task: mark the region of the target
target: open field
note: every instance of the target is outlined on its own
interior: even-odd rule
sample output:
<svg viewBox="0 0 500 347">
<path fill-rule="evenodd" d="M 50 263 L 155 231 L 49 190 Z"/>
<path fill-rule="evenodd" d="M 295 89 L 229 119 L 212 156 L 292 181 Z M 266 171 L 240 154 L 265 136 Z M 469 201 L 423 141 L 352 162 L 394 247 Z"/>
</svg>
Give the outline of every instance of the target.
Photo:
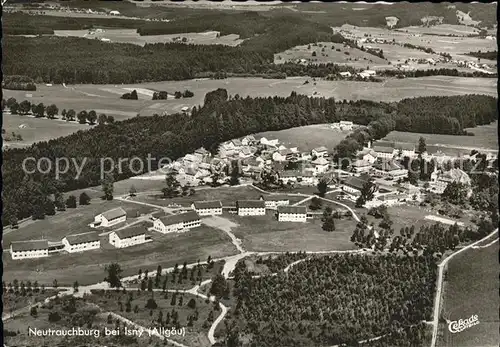
<svg viewBox="0 0 500 347">
<path fill-rule="evenodd" d="M 257 139 L 264 137 L 270 140 L 273 139 L 278 139 L 283 146 L 292 147 L 297 147 L 301 151 L 309 151 L 320 146 L 324 146 L 331 150 L 343 139 L 350 133 L 332 129 L 329 124 L 318 124 L 316 125 L 312 125 L 277 131 L 270 131 L 254 134 Z"/>
<path fill-rule="evenodd" d="M 178 321 L 180 326 L 186 329 L 185 336 L 181 337 L 178 336 L 172 337 L 172 339 L 194 347 L 201 347 L 210 346 L 207 336 L 208 328 L 202 327 L 214 305 L 210 303 L 207 304 L 204 299 L 190 294 L 178 294 L 173 306 L 171 300 L 174 293 L 155 293 L 154 300 L 157 304 L 157 308 L 153 310 L 153 317 L 150 316 L 150 309 L 145 308 L 146 303 L 151 297 L 151 293 L 142 291 L 138 292 L 134 291 L 132 300 L 130 303 L 132 312 L 126 312 L 124 307 L 129 298 L 129 293 L 109 291 L 105 294 L 102 292 L 96 291 L 87 298 L 88 301 L 97 305 L 106 311 L 114 312 L 144 327 L 156 327 L 158 323 L 152 324 L 152 320 L 157 320 L 160 311 L 166 319 L 167 313 L 171 313 L 174 309 L 178 314 Z M 192 327 L 188 327 L 188 317 L 195 314 L 196 309 L 198 312 L 198 320 L 194 321 Z M 186 305 L 192 298 L 195 302 L 195 308 L 191 308 Z M 147 339 L 150 335 L 144 334 L 142 339 Z M 120 305 L 117 303 L 121 301 L 123 310 L 120 310 Z M 138 309 L 137 313 L 133 311 L 136 305 Z M 212 314 L 217 318 L 218 311 Z M 182 304 L 178 305 L 182 296 Z M 171 321 L 167 326 L 172 325 Z"/>
<path fill-rule="evenodd" d="M 277 64 L 288 62 L 295 62 L 300 59 L 305 59 L 309 63 L 328 63 L 343 64 L 362 69 L 366 69 L 367 66 L 376 65 L 387 65 L 387 61 L 381 58 L 356 48 L 340 44 L 335 44 L 323 42 L 319 42 L 315 44 L 298 46 L 274 55 L 274 63 Z M 313 52 L 315 52 L 316 56 L 312 56 Z"/>
<path fill-rule="evenodd" d="M 23 224 L 17 229 L 3 236 L 3 240 L 4 248 L 8 248 L 12 241 L 36 240 L 44 238 L 52 242 L 60 241 L 66 236 L 72 234 L 77 234 L 96 230 L 102 232 L 105 230 L 89 228 L 88 224 L 94 221 L 94 216 L 105 211 L 118 207 L 122 207 L 127 213 L 127 221 L 113 227 L 113 229 L 132 223 L 141 215 L 155 212 L 156 208 L 135 204 L 129 204 L 116 200 L 110 201 L 106 201 L 98 199 L 93 199 L 89 205 L 83 206 L 79 206 L 75 209 L 67 209 L 66 211 L 58 212 L 53 216 L 46 216 L 45 220 L 29 221 Z"/>
<path fill-rule="evenodd" d="M 354 244 L 350 242 L 350 238 L 355 227 L 355 221 L 349 219 L 335 220 L 336 224 L 336 231 L 331 232 L 327 232 L 321 229 L 322 222 L 318 219 L 309 220 L 305 223 L 285 222 L 278 222 L 271 212 L 268 211 L 266 216 L 256 216 L 240 217 L 236 215 L 224 215 L 224 217 L 239 225 L 231 230 L 238 238 L 243 240 L 243 245 L 247 250 L 258 251 L 301 251 L 305 250 L 312 251 L 342 250 L 355 249 Z"/>
<path fill-rule="evenodd" d="M 26 288 L 26 295 L 23 296 L 21 293 L 15 293 L 3 292 L 3 314 L 7 314 L 16 310 L 18 310 L 36 302 L 40 302 L 46 299 L 55 295 L 60 291 L 52 289 L 46 289 L 42 292 L 39 287 L 36 292 L 30 288 Z"/>
<path fill-rule="evenodd" d="M 427 145 L 436 145 L 448 147 L 466 148 L 473 149 L 483 149 L 498 150 L 498 146 L 497 121 L 488 125 L 484 125 L 473 128 L 468 128 L 466 130 L 475 134 L 475 136 L 457 136 L 453 135 L 431 134 L 414 133 L 394 131 L 388 134 L 383 140 L 413 143 L 418 143 L 419 137 L 425 137 Z"/>
<path fill-rule="evenodd" d="M 381 83 L 318 80 L 314 86 L 312 82 L 304 85 L 305 81 L 311 79 L 306 77 L 279 79 L 247 78 L 229 78 L 225 80 L 198 79 L 185 81 L 168 81 L 116 86 L 112 85 L 79 85 L 69 86 L 55 85 L 51 87 L 44 85 L 37 85 L 37 91 L 31 92 L 32 97 L 26 97 L 26 91 L 3 90 L 5 100 L 13 96 L 19 101 L 27 100 L 33 103 L 55 104 L 60 109 L 73 109 L 77 111 L 94 109 L 98 113 L 113 115 L 117 121 L 133 117 L 137 115 L 146 116 L 156 114 L 180 112 L 182 107 L 202 106 L 205 94 L 218 88 L 225 88 L 231 96 L 237 94 L 243 97 L 289 96 L 292 91 L 310 96 L 315 92 L 318 97 L 332 97 L 349 100 L 397 101 L 409 97 L 443 95 L 460 95 L 473 93 L 497 96 L 497 81 L 493 79 L 479 78 L 466 78 L 443 76 L 400 79 L 388 79 Z M 52 120 L 63 127 L 61 133 L 56 134 L 54 129 L 45 125 L 45 120 L 37 120 L 33 118 L 18 116 L 22 121 L 7 119 L 15 116 L 8 116 L 4 127 L 7 133 L 20 132 L 25 141 L 16 142 L 16 146 L 30 144 L 34 141 L 46 140 L 71 133 L 71 129 L 75 131 L 81 130 L 83 126 L 75 122 L 65 122 Z M 170 92 L 181 91 L 188 89 L 194 93 L 194 97 L 168 100 L 153 100 L 147 95 L 150 91 L 163 90 Z M 139 100 L 121 100 L 120 95 L 127 92 L 129 88 L 136 89 L 141 88 L 143 93 L 138 93 Z M 20 123 L 29 125 L 27 129 L 18 129 Z"/>
<path fill-rule="evenodd" d="M 181 43 L 201 45 L 209 45 L 218 44 L 232 46 L 238 46 L 243 40 L 239 39 L 239 35 L 233 34 L 217 37 L 218 31 L 211 31 L 196 33 L 189 33 L 162 35 L 150 35 L 142 36 L 138 34 L 136 29 L 128 29 L 122 28 L 120 29 L 106 29 L 102 32 L 96 32 L 90 35 L 88 30 L 54 30 L 54 35 L 56 36 L 69 37 L 67 36 L 94 39 L 108 39 L 112 42 L 121 43 L 129 43 L 144 46 L 145 44 L 164 43 L 170 43 L 174 42 Z M 182 41 L 183 38 L 187 38 L 185 42 Z M 181 38 L 177 40 L 173 40 L 176 38 Z"/>
<path fill-rule="evenodd" d="M 441 333 L 436 345 L 440 347 L 455 346 L 467 347 L 484 346 L 497 346 L 500 339 L 498 328 L 499 321 L 498 312 L 498 251 L 497 242 L 488 247 L 481 249 L 470 249 L 457 256 L 450 261 L 445 277 L 444 288 L 444 298 L 441 316 L 453 321 L 468 318 L 472 315 L 478 315 L 479 324 L 458 333 L 453 334 L 448 331 L 447 324 L 441 323 L 440 328 Z"/>
<path fill-rule="evenodd" d="M 5 281 L 12 281 L 13 279 L 37 281 L 41 284 L 51 284 L 53 280 L 57 279 L 60 285 L 73 285 L 75 272 L 79 274 L 78 280 L 81 285 L 102 281 L 105 275 L 104 270 L 105 265 L 114 262 L 119 263 L 123 270 L 122 276 L 136 275 L 139 269 L 153 271 L 159 265 L 165 268 L 185 261 L 189 263 L 207 259 L 209 255 L 216 258 L 234 254 L 236 251 L 226 234 L 222 231 L 212 228 L 203 225 L 186 233 L 165 235 L 153 232 L 151 236 L 154 241 L 143 244 L 121 249 L 116 249 L 107 242 L 107 238 L 101 239 L 101 249 L 89 251 L 82 254 L 58 254 L 45 258 L 18 261 L 12 260 L 8 252 L 4 252 L 3 256 Z"/>
<path fill-rule="evenodd" d="M 401 28 L 395 30 L 398 31 L 408 33 L 442 35 L 452 35 L 465 36 L 473 34 L 479 34 L 479 29 L 469 26 L 464 25 L 442 24 L 438 25 L 433 25 L 428 27 L 420 26 L 413 26 Z"/>
</svg>

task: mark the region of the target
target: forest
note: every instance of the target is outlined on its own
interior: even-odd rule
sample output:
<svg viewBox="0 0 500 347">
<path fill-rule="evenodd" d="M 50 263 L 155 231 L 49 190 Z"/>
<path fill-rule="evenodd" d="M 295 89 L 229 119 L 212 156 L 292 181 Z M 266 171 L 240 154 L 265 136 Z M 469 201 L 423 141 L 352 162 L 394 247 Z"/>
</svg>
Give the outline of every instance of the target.
<svg viewBox="0 0 500 347">
<path fill-rule="evenodd" d="M 23 218 L 31 216 L 36 206 L 44 206 L 53 194 L 99 185 L 101 169 L 100 158 L 131 158 L 135 156 L 146 160 L 148 154 L 157 159 L 167 157 L 174 160 L 203 146 L 214 153 L 221 142 L 258 132 L 280 130 L 299 126 L 347 120 L 366 126 L 354 132 L 340 143 L 336 149 L 339 157 L 350 157 L 369 140 L 382 138 L 393 130 L 422 132 L 422 126 L 428 132 L 449 133 L 451 123 L 458 134 L 465 127 L 488 123 L 497 118 L 496 98 L 478 95 L 446 97 L 429 97 L 406 99 L 397 104 L 380 103 L 369 101 L 337 102 L 332 98 L 312 98 L 292 92 L 289 97 L 241 98 L 237 95 L 229 96 L 224 88 L 206 94 L 203 108 L 193 108 L 190 118 L 176 113 L 166 116 L 136 117 L 120 122 L 114 122 L 45 142 L 37 143 L 28 148 L 4 150 L 3 174 L 4 186 L 4 222 L 8 223 L 11 217 Z M 30 175 L 23 172 L 22 163 L 27 157 L 56 159 L 60 157 L 77 158 L 78 163 L 87 158 L 81 175 L 77 178 L 73 165 L 58 181 L 54 177 L 54 166 L 48 174 L 37 173 Z M 122 173 L 115 173 L 114 180 L 123 180 L 133 175 L 126 164 Z M 153 160 L 151 169 L 155 171 L 158 163 Z"/>
<path fill-rule="evenodd" d="M 422 321 L 432 320 L 432 307 L 436 276 L 436 259 L 430 255 L 415 256 L 346 254 L 314 258 L 298 264 L 287 273 L 253 279 L 246 269 L 244 263 L 239 263 L 234 272 L 234 281 L 233 292 L 235 302 L 231 325 L 235 326 L 242 341 L 250 341 L 245 346 L 278 347 L 299 346 L 326 346 L 345 343 L 350 346 L 357 345 L 357 341 L 393 333 L 416 326 Z M 421 331 L 412 332 L 417 345 L 421 345 Z"/>
<path fill-rule="evenodd" d="M 498 52 L 496 51 L 488 51 L 484 52 L 479 51 L 475 52 L 471 52 L 467 54 L 467 55 L 482 59 L 497 60 Z"/>
<path fill-rule="evenodd" d="M 499 78 L 497 73 L 487 73 L 479 71 L 465 72 L 467 71 L 459 71 L 456 69 L 442 68 L 437 69 L 417 70 L 404 71 L 394 70 L 384 70 L 377 73 L 381 76 L 394 77 L 402 78 L 409 77 L 414 77 L 439 76 L 437 75 L 444 76 L 467 77 L 495 78 Z"/>
</svg>

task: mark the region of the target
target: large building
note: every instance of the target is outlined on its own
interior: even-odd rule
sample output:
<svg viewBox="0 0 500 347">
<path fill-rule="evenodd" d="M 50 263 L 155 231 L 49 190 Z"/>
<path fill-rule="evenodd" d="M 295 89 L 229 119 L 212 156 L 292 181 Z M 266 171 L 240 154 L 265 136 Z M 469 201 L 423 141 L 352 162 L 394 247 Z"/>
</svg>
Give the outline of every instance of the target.
<svg viewBox="0 0 500 347">
<path fill-rule="evenodd" d="M 392 161 L 384 161 L 375 163 L 373 166 L 375 174 L 381 177 L 387 177 L 393 179 L 405 178 L 408 174 L 408 170 L 403 167 L 399 164 L 391 160 Z"/>
<path fill-rule="evenodd" d="M 214 215 L 222 215 L 222 205 L 221 201 L 198 201 L 193 203 L 191 207 L 201 216 Z"/>
<path fill-rule="evenodd" d="M 201 225 L 200 217 L 197 212 L 193 211 L 189 211 L 191 212 L 182 213 L 174 215 L 170 215 L 161 217 L 155 220 L 153 224 L 153 230 L 162 233 L 174 233 L 184 232 Z"/>
<path fill-rule="evenodd" d="M 236 202 L 236 204 L 237 212 L 239 216 L 253 216 L 264 215 L 266 214 L 266 210 L 265 201 L 261 200 L 240 200 Z"/>
<path fill-rule="evenodd" d="M 440 194 L 442 194 L 448 185 L 448 184 L 453 182 L 460 183 L 470 186 L 471 182 L 469 175 L 461 169 L 452 169 L 446 172 L 434 171 L 431 175 L 431 184 L 432 190 Z"/>
<path fill-rule="evenodd" d="M 29 241 L 13 241 L 10 245 L 10 250 L 12 259 L 27 259 L 34 258 L 47 257 L 49 248 L 47 240 L 33 240 Z"/>
<path fill-rule="evenodd" d="M 146 229 L 142 226 L 137 227 L 133 227 L 114 231 L 109 234 L 109 243 L 117 248 L 124 248 L 144 243 L 148 241 L 146 234 Z"/>
<path fill-rule="evenodd" d="M 94 249 L 100 249 L 100 238 L 96 232 L 91 231 L 91 232 L 69 235 L 63 238 L 62 241 L 65 250 L 70 253 L 81 252 Z"/>
<path fill-rule="evenodd" d="M 315 148 L 311 151 L 311 153 L 312 155 L 318 157 L 323 157 L 328 155 L 328 150 L 326 147 L 322 146 Z"/>
<path fill-rule="evenodd" d="M 264 197 L 265 196 L 260 196 L 260 200 L 263 200 L 266 208 L 274 209 L 278 207 L 279 206 L 285 206 L 289 205 L 289 199 L 283 198 L 273 198 L 273 196 L 272 195 Z"/>
<path fill-rule="evenodd" d="M 390 146 L 378 145 L 377 144 L 373 146 L 373 150 L 376 154 L 378 159 L 379 158 L 388 159 L 392 159 L 396 153 L 395 152 L 394 148 Z"/>
<path fill-rule="evenodd" d="M 278 206 L 277 211 L 278 217 L 278 221 L 283 222 L 307 222 L 307 208 L 304 206 Z"/>
<path fill-rule="evenodd" d="M 349 196 L 353 199 L 355 199 L 361 195 L 361 192 L 365 184 L 370 182 L 360 177 L 351 176 L 346 179 L 342 185 L 342 190 Z"/>
<path fill-rule="evenodd" d="M 126 212 L 123 208 L 119 207 L 118 208 L 112 209 L 95 216 L 93 224 L 94 227 L 109 227 L 125 221 L 126 221 Z"/>
</svg>

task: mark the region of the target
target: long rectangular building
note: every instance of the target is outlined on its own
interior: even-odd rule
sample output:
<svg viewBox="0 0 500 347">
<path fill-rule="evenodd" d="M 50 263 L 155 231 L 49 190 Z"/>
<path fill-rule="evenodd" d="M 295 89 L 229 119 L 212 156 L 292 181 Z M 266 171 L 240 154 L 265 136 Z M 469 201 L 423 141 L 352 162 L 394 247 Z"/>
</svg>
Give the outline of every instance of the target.
<svg viewBox="0 0 500 347">
<path fill-rule="evenodd" d="M 153 229 L 161 233 L 183 232 L 201 225 L 200 216 L 196 211 L 191 211 L 189 212 L 183 213 L 175 215 L 170 215 L 161 217 L 155 220 L 153 224 Z"/>
<path fill-rule="evenodd" d="M 100 249 L 100 239 L 97 233 L 93 231 L 90 232 L 70 235 L 63 238 L 62 241 L 65 250 L 70 253 L 81 252 L 94 249 Z"/>
<path fill-rule="evenodd" d="M 10 245 L 10 250 L 12 259 L 27 259 L 34 258 L 47 257 L 49 248 L 47 240 L 32 240 L 28 241 L 13 241 Z"/>
<path fill-rule="evenodd" d="M 236 202 L 237 212 L 239 216 L 252 216 L 265 215 L 266 213 L 266 208 L 265 201 L 263 200 L 240 200 Z"/>
<path fill-rule="evenodd" d="M 306 222 L 307 218 L 307 208 L 304 206 L 278 206 L 277 210 L 278 212 L 278 221 L 283 222 Z"/>
<path fill-rule="evenodd" d="M 222 205 L 221 201 L 198 201 L 193 203 L 191 207 L 201 216 L 212 215 L 222 215 Z"/>
</svg>

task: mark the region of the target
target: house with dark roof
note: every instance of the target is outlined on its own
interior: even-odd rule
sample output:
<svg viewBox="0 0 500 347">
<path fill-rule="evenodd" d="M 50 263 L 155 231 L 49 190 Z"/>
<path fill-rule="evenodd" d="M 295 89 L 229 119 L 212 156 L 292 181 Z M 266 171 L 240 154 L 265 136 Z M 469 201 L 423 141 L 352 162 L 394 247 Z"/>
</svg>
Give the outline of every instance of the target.
<svg viewBox="0 0 500 347">
<path fill-rule="evenodd" d="M 395 143 L 394 148 L 399 156 L 400 151 L 401 153 L 401 157 L 408 157 L 412 158 L 416 156 L 417 155 L 416 151 L 416 147 L 414 143 L 404 143 L 399 142 Z"/>
<path fill-rule="evenodd" d="M 100 239 L 97 233 L 93 231 L 89 232 L 69 235 L 63 238 L 62 241 L 64 248 L 68 253 L 72 253 L 81 252 L 94 249 L 100 249 Z"/>
<path fill-rule="evenodd" d="M 377 154 L 377 158 L 381 158 L 390 159 L 397 153 L 393 147 L 389 146 L 383 146 L 376 144 L 373 147 L 373 151 Z"/>
<path fill-rule="evenodd" d="M 94 222 L 90 226 L 97 227 L 109 227 L 125 221 L 126 221 L 126 212 L 123 208 L 119 207 L 118 208 L 112 209 L 102 213 L 94 217 Z"/>
<path fill-rule="evenodd" d="M 132 227 L 112 231 L 109 235 L 109 243 L 117 248 L 124 248 L 144 243 L 150 241 L 146 235 L 146 227 L 143 225 L 137 225 Z"/>
<path fill-rule="evenodd" d="M 353 176 L 350 176 L 343 182 L 342 187 L 342 191 L 344 192 L 353 199 L 355 199 L 361 195 L 361 192 L 365 184 L 369 183 L 369 181 L 367 181 L 361 178 Z"/>
<path fill-rule="evenodd" d="M 196 201 L 198 202 L 194 202 L 191 206 L 200 216 L 213 215 L 222 215 L 222 205 L 221 201 Z"/>
<path fill-rule="evenodd" d="M 44 257 L 48 256 L 49 245 L 47 240 L 31 240 L 29 241 L 15 241 L 11 242 L 10 247 L 10 251 L 12 259 L 28 259 Z"/>
<path fill-rule="evenodd" d="M 307 208 L 304 206 L 278 206 L 277 211 L 278 221 L 283 222 L 307 222 Z"/>
<path fill-rule="evenodd" d="M 172 215 L 167 215 L 159 218 L 154 221 L 153 226 L 153 230 L 163 233 L 184 232 L 201 225 L 200 216 L 196 211 L 189 211 L 189 212 Z"/>
<path fill-rule="evenodd" d="M 264 215 L 266 214 L 266 210 L 265 201 L 261 200 L 238 200 L 236 203 L 237 212 L 239 216 L 253 216 Z"/>
<path fill-rule="evenodd" d="M 392 179 L 397 179 L 406 177 L 408 174 L 408 170 L 403 167 L 399 164 L 391 160 L 392 161 L 383 161 L 375 163 L 373 166 L 375 174 L 381 177 L 388 177 Z"/>
</svg>

